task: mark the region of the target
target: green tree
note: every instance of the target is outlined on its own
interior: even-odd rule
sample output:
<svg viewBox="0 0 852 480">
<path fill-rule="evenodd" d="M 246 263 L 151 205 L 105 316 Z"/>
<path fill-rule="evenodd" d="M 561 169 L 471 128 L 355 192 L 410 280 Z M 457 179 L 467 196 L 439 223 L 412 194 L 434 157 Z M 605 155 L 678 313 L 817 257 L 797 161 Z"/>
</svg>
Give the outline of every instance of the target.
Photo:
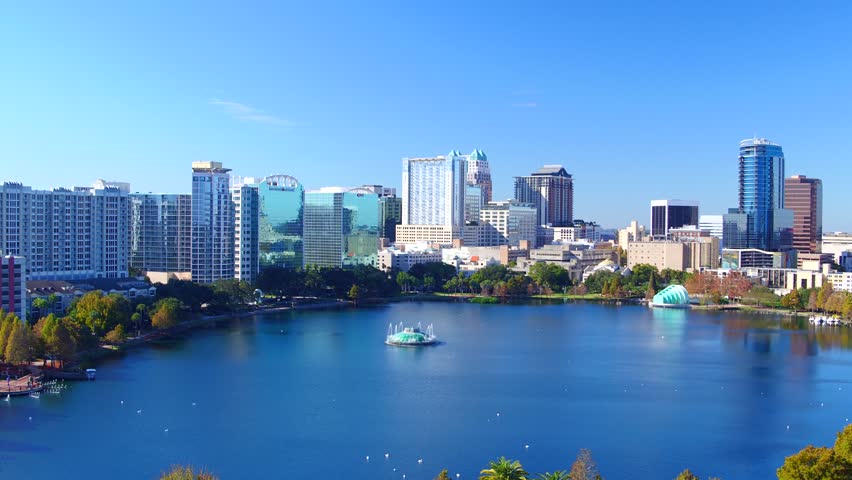
<svg viewBox="0 0 852 480">
<path fill-rule="evenodd" d="M 450 480 L 450 477 L 447 469 L 443 469 L 439 474 L 434 480 Z"/>
<path fill-rule="evenodd" d="M 570 275 L 566 269 L 558 265 L 550 263 L 540 262 L 531 266 L 528 275 L 534 282 L 543 287 L 560 291 L 571 284 Z"/>
<path fill-rule="evenodd" d="M 79 323 L 86 326 L 98 335 L 103 335 L 106 331 L 110 330 L 120 323 L 128 323 L 130 316 L 130 304 L 122 295 L 116 293 L 105 295 L 99 289 L 87 293 L 75 301 L 71 308 L 71 315 Z"/>
<path fill-rule="evenodd" d="M 166 329 L 174 327 L 178 322 L 180 314 L 181 304 L 176 298 L 166 298 L 156 302 L 154 309 L 154 313 L 151 318 L 152 326 L 158 329 Z"/>
<path fill-rule="evenodd" d="M 119 324 L 116 327 L 105 335 L 105 341 L 109 343 L 114 345 L 122 343 L 126 340 L 127 336 L 124 329 L 123 325 Z"/>
<path fill-rule="evenodd" d="M 16 364 L 23 363 L 29 360 L 30 356 L 31 341 L 30 330 L 25 324 L 15 317 L 15 322 L 8 339 L 5 352 L 5 358 L 8 363 Z"/>
<path fill-rule="evenodd" d="M 781 305 L 786 308 L 791 309 L 798 309 L 801 302 L 799 291 L 794 289 L 789 293 L 781 298 Z"/>
<path fill-rule="evenodd" d="M 831 282 L 826 282 L 819 290 L 816 301 L 816 306 L 818 310 L 824 310 L 826 303 L 834 292 L 833 286 Z"/>
<path fill-rule="evenodd" d="M 210 473 L 199 470 L 197 472 L 193 467 L 187 466 L 173 466 L 171 470 L 161 475 L 160 480 L 218 480 L 218 477 Z"/>
<path fill-rule="evenodd" d="M 808 446 L 799 452 L 786 458 L 784 463 L 777 471 L 778 480 L 847 480 L 852 478 L 852 470 L 847 462 L 837 457 L 831 448 Z"/>
<path fill-rule="evenodd" d="M 523 468 L 520 462 L 515 460 L 509 460 L 504 457 L 500 457 L 497 461 L 490 462 L 488 469 L 481 470 L 479 480 L 527 480 L 528 473 Z"/>
<path fill-rule="evenodd" d="M 0 308 L 0 358 L 5 358 L 5 353 L 9 338 L 18 318 L 11 314 L 7 314 Z"/>
<path fill-rule="evenodd" d="M 657 292 L 656 283 L 656 275 L 651 275 L 648 282 L 648 286 L 646 290 L 645 297 L 646 300 L 651 301 Z"/>
<path fill-rule="evenodd" d="M 361 288 L 357 285 L 352 285 L 349 291 L 348 296 L 351 300 L 357 304 L 357 302 L 362 296 Z"/>
<path fill-rule="evenodd" d="M 541 473 L 537 476 L 537 480 L 570 480 L 570 477 L 567 471 L 558 470 L 554 472 Z"/>
<path fill-rule="evenodd" d="M 67 359 L 72 358 L 76 352 L 77 346 L 77 341 L 72 334 L 71 328 L 73 325 L 68 319 L 60 319 L 57 323 L 57 325 L 50 340 L 46 345 L 46 348 L 50 349 L 53 355 L 62 362 Z"/>
<path fill-rule="evenodd" d="M 814 311 L 818 309 L 818 293 L 817 289 L 812 289 L 808 297 L 807 309 L 810 311 Z"/>
<path fill-rule="evenodd" d="M 833 449 L 838 458 L 839 458 L 852 465 L 852 424 L 845 426 L 845 429 L 838 433 Z"/>
<path fill-rule="evenodd" d="M 571 480 L 602 480 L 602 477 L 591 455 L 591 451 L 586 449 L 581 449 L 576 460 L 572 465 L 569 475 Z"/>
<path fill-rule="evenodd" d="M 676 480 L 700 480 L 698 476 L 692 473 L 689 469 L 686 469 L 680 473 L 675 479 Z"/>
</svg>

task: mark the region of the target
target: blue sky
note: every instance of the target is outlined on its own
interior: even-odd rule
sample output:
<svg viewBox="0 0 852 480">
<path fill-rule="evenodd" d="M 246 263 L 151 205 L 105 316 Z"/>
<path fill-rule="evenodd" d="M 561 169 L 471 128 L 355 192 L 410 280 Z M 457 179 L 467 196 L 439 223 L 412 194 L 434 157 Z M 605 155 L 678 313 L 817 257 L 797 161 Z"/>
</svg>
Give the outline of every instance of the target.
<svg viewBox="0 0 852 480">
<path fill-rule="evenodd" d="M 848 2 L 394 2 L 361 4 L 357 2 L 135 2 L 6 2 L 0 14 L 0 178 L 43 188 L 87 184 L 96 178 L 129 181 L 136 191 L 189 192 L 191 160 L 221 161 L 242 175 L 292 174 L 308 187 L 377 183 L 399 186 L 402 157 L 484 149 L 490 158 L 496 199 L 512 196 L 512 175 L 526 174 L 543 164 L 561 163 L 576 177 L 575 215 L 614 227 L 636 218 L 646 223 L 651 198 L 699 199 L 702 213 L 719 213 L 736 204 L 737 143 L 756 134 L 784 145 L 788 173 L 823 178 L 826 230 L 852 230 L 846 192 L 852 179 L 852 5 Z"/>
</svg>

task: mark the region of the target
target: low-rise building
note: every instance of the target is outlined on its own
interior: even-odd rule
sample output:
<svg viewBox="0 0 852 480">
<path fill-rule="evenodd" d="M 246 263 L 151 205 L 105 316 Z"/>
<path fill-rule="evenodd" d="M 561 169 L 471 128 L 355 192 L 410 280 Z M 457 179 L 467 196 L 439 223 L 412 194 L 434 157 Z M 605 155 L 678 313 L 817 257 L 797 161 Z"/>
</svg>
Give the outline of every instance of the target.
<svg viewBox="0 0 852 480">
<path fill-rule="evenodd" d="M 441 250 L 428 248 L 416 250 L 400 249 L 393 247 L 378 252 L 378 268 L 383 271 L 403 271 L 407 272 L 413 266 L 417 264 L 441 262 L 442 258 Z"/>
<path fill-rule="evenodd" d="M 722 250 L 721 268 L 734 270 L 746 268 L 792 268 L 794 256 L 790 251 L 779 252 L 748 248 L 749 249 L 726 249 Z"/>
<path fill-rule="evenodd" d="M 590 268 L 594 268 L 608 260 L 613 262 L 617 265 L 619 260 L 618 255 L 614 250 L 595 248 L 595 244 L 587 243 L 557 244 L 546 245 L 529 251 L 529 259 L 520 259 L 517 263 L 517 270 L 527 272 L 533 264 L 542 262 L 561 266 L 568 271 L 571 279 L 576 282 L 582 281 L 585 272 Z"/>
<path fill-rule="evenodd" d="M 396 226 L 396 243 L 408 245 L 423 242 L 439 244 L 443 246 L 451 246 L 454 240 L 463 238 L 463 232 L 458 228 L 448 225 L 427 225 L 401 224 Z"/>
<path fill-rule="evenodd" d="M 569 243 L 586 241 L 595 243 L 601 241 L 602 235 L 602 230 L 598 224 L 594 222 L 588 222 L 581 220 L 574 220 L 573 225 L 561 227 L 548 225 L 537 226 L 536 245 L 541 246 L 553 243 Z"/>
<path fill-rule="evenodd" d="M 631 242 L 628 254 L 628 268 L 632 269 L 638 264 L 647 264 L 655 266 L 659 270 L 669 269 L 681 271 L 699 271 L 705 269 L 714 269 L 719 267 L 719 239 L 708 234 L 692 229 L 689 233 L 695 233 L 695 236 L 679 234 L 677 230 L 670 230 L 670 236 L 677 240 L 667 241 L 655 241 Z"/>
<path fill-rule="evenodd" d="M 852 292 L 852 272 L 835 272 L 833 273 L 829 273 L 825 275 L 826 281 L 831 282 L 832 286 L 835 290 L 839 290 L 847 292 Z"/>
<path fill-rule="evenodd" d="M 24 257 L 7 255 L 0 257 L 0 309 L 6 312 L 13 313 L 18 316 L 21 320 L 26 320 L 27 308 L 28 308 L 27 299 L 26 262 Z"/>
<path fill-rule="evenodd" d="M 797 256 L 797 268 L 802 269 L 816 271 L 822 271 L 824 265 L 831 266 L 835 259 L 834 255 L 830 253 L 807 253 L 799 252 Z"/>
</svg>

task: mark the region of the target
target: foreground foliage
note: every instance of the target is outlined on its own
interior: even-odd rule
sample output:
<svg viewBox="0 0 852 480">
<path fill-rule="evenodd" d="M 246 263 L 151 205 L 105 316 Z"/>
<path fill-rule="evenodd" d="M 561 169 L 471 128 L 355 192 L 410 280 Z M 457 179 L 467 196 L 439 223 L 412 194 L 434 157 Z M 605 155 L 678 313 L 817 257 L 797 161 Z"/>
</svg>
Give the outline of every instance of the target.
<svg viewBox="0 0 852 480">
<path fill-rule="evenodd" d="M 160 480 L 218 480 L 218 478 L 212 474 L 201 470 L 196 471 L 192 466 L 174 466 L 171 470 L 161 475 Z"/>
</svg>

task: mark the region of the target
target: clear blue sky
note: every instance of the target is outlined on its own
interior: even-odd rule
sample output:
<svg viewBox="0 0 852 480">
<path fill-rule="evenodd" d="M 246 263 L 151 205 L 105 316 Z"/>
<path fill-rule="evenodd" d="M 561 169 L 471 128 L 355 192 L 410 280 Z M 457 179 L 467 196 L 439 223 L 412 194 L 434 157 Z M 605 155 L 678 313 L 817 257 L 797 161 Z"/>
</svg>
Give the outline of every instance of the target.
<svg viewBox="0 0 852 480">
<path fill-rule="evenodd" d="M 851 2 L 480 2 L 292 3 L 143 1 L 137 2 L 4 2 L 0 15 L 0 178 L 43 188 L 87 184 L 96 178 L 129 181 L 136 191 L 189 192 L 191 160 L 221 161 L 242 175 L 292 174 L 308 187 L 376 183 L 399 186 L 402 157 L 484 149 L 490 158 L 496 198 L 512 196 L 512 175 L 526 174 L 542 164 L 561 163 L 576 177 L 575 215 L 614 227 L 636 218 L 646 223 L 651 198 L 699 199 L 702 213 L 719 213 L 736 204 L 737 143 L 756 134 L 784 145 L 788 174 L 804 174 L 824 179 L 826 230 L 852 229 L 848 198 L 852 172 L 852 10 Z"/>
</svg>

